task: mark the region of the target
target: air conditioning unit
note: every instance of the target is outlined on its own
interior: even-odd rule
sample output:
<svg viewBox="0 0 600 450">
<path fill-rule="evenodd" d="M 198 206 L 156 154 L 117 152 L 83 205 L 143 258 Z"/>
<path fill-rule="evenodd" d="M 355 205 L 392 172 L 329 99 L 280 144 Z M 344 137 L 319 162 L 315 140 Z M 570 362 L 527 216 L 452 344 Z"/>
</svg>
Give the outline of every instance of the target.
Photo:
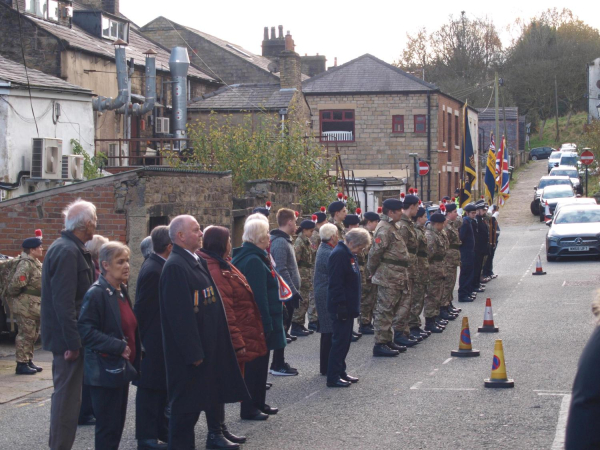
<svg viewBox="0 0 600 450">
<path fill-rule="evenodd" d="M 62 147 L 63 143 L 61 139 L 49 138 L 32 138 L 32 145 L 31 170 L 31 178 L 44 179 L 61 179 Z"/>
<path fill-rule="evenodd" d="M 166 117 L 158 117 L 156 118 L 155 127 L 155 132 L 158 134 L 169 134 L 170 130 L 170 119 Z"/>
<path fill-rule="evenodd" d="M 64 155 L 62 158 L 62 180 L 83 180 L 83 169 L 84 157 L 81 155 Z"/>
</svg>

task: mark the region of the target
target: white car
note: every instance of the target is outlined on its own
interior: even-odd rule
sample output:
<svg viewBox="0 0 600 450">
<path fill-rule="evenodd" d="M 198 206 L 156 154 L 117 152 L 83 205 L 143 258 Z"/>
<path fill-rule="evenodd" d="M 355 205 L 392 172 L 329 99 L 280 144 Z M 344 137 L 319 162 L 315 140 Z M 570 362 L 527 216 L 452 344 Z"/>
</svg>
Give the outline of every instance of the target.
<svg viewBox="0 0 600 450">
<path fill-rule="evenodd" d="M 550 172 L 552 168 L 554 168 L 556 163 L 559 163 L 561 156 L 561 152 L 559 151 L 555 151 L 550 154 L 547 164 L 548 164 L 548 173 Z"/>
<path fill-rule="evenodd" d="M 580 205 L 596 205 L 597 203 L 594 198 L 588 198 L 576 197 L 574 198 L 570 198 L 562 199 L 558 200 L 555 207 L 554 214 L 556 216 L 562 207 L 575 205 L 579 206 Z"/>
<path fill-rule="evenodd" d="M 573 143 L 563 143 L 560 148 L 559 151 L 562 151 L 577 152 L 577 145 Z"/>
<path fill-rule="evenodd" d="M 573 166 L 561 166 L 553 168 L 550 172 L 548 176 L 568 176 L 570 179 L 574 189 L 578 194 L 582 194 L 583 188 L 580 181 L 579 174 L 577 167 Z"/>
<path fill-rule="evenodd" d="M 600 205 L 571 205 L 562 207 L 559 213 L 555 215 L 552 221 L 548 221 L 546 225 L 550 226 L 546 239 L 546 256 L 548 261 L 555 261 L 558 257 L 565 256 L 584 256 L 591 255 L 596 256 L 600 255 Z"/>
</svg>

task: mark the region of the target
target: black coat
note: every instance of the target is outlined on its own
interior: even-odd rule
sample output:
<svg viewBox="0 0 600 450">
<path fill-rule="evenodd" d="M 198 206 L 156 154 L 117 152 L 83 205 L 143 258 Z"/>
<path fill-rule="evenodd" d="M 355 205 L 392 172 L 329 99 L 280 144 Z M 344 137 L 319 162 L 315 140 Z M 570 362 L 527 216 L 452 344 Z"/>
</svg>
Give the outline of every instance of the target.
<svg viewBox="0 0 600 450">
<path fill-rule="evenodd" d="M 100 275 L 99 279 L 91 286 L 84 298 L 83 304 L 78 322 L 79 333 L 85 350 L 84 363 L 84 385 L 114 387 L 106 383 L 105 374 L 98 363 L 99 353 L 115 356 L 120 356 L 128 345 L 124 337 L 121 322 L 121 317 L 119 303 L 120 297 L 115 288 L 108 283 L 104 276 Z M 141 354 L 141 341 L 138 329 L 136 329 L 135 347 L 136 351 L 135 359 L 132 364 L 139 373 Z M 126 300 L 131 304 L 126 288 L 122 285 L 121 290 Z"/>
<path fill-rule="evenodd" d="M 461 259 L 469 258 L 473 256 L 475 245 L 475 238 L 472 225 L 472 220 L 467 217 L 463 217 L 463 224 L 459 230 L 459 235 L 461 242 L 460 252 L 461 254 Z"/>
<path fill-rule="evenodd" d="M 81 241 L 71 232 L 63 231 L 60 238 L 53 242 L 46 254 L 42 268 L 41 322 L 41 332 L 43 349 L 55 353 L 63 353 L 68 350 L 74 351 L 79 350 L 82 346 L 77 323 L 84 296 L 94 281 L 94 266 L 89 252 Z"/>
<path fill-rule="evenodd" d="M 489 228 L 483 217 L 478 215 L 476 218 L 476 223 L 477 231 L 475 234 L 475 252 L 479 254 L 484 254 L 484 255 L 489 253 Z"/>
<path fill-rule="evenodd" d="M 224 308 L 219 292 L 213 281 L 205 261 L 201 258 L 197 259 L 180 246 L 174 245 L 173 250 L 164 266 L 160 280 L 160 308 L 167 376 L 167 382 L 172 414 L 196 413 L 218 403 L 232 403 L 250 399 L 238 365 L 237 360 L 231 340 Z M 199 360 L 204 360 L 198 367 L 192 364 Z"/>
<path fill-rule="evenodd" d="M 327 295 L 327 312 L 332 316 L 337 316 L 339 306 L 345 306 L 349 318 L 357 318 L 360 314 L 361 286 L 361 276 L 357 258 L 343 242 L 339 242 L 330 254 L 327 266 L 329 281 Z"/>
<path fill-rule="evenodd" d="M 565 450 L 590 450 L 600 448 L 600 430 L 598 426 L 600 422 L 600 385 L 597 380 L 600 372 L 600 327 L 596 327 L 584 349 L 580 358 L 578 370 L 573 385 L 572 397 L 566 431 Z"/>
<path fill-rule="evenodd" d="M 161 274 L 165 261 L 162 257 L 152 253 L 143 263 L 137 279 L 136 300 L 134 307 L 134 312 L 137 319 L 144 353 L 144 357 L 141 362 L 141 377 L 133 383 L 141 388 L 160 390 L 167 390 L 166 372 L 162 336 L 162 329 L 160 317 L 159 292 L 159 283 Z"/>
</svg>

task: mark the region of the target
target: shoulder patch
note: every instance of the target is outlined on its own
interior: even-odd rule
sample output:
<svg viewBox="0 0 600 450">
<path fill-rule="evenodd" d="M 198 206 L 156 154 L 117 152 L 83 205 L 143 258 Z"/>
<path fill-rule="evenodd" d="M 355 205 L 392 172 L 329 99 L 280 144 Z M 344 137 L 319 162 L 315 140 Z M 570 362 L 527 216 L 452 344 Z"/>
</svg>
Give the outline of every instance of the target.
<svg viewBox="0 0 600 450">
<path fill-rule="evenodd" d="M 19 281 L 23 282 L 26 281 L 26 276 L 24 275 L 22 275 L 19 277 Z"/>
<path fill-rule="evenodd" d="M 379 244 L 382 242 L 381 239 L 382 238 L 377 237 L 375 240 L 376 243 Z"/>
</svg>

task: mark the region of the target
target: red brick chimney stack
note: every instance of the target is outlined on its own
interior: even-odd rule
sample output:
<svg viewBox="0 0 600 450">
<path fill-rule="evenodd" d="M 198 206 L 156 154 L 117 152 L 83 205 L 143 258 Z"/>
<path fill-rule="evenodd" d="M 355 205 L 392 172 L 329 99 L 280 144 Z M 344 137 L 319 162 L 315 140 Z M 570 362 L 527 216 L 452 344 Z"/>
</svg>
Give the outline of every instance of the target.
<svg viewBox="0 0 600 450">
<path fill-rule="evenodd" d="M 294 52 L 295 50 L 295 46 L 294 42 L 290 33 L 290 31 L 288 31 L 286 36 L 285 37 L 285 50 L 288 51 Z"/>
<path fill-rule="evenodd" d="M 295 45 L 292 37 L 289 31 L 285 37 L 285 51 L 281 52 L 279 57 L 280 73 L 280 85 L 282 89 L 296 88 L 296 89 L 301 90 L 301 83 L 302 79 L 301 76 L 302 64 L 300 55 L 295 52 Z"/>
</svg>

